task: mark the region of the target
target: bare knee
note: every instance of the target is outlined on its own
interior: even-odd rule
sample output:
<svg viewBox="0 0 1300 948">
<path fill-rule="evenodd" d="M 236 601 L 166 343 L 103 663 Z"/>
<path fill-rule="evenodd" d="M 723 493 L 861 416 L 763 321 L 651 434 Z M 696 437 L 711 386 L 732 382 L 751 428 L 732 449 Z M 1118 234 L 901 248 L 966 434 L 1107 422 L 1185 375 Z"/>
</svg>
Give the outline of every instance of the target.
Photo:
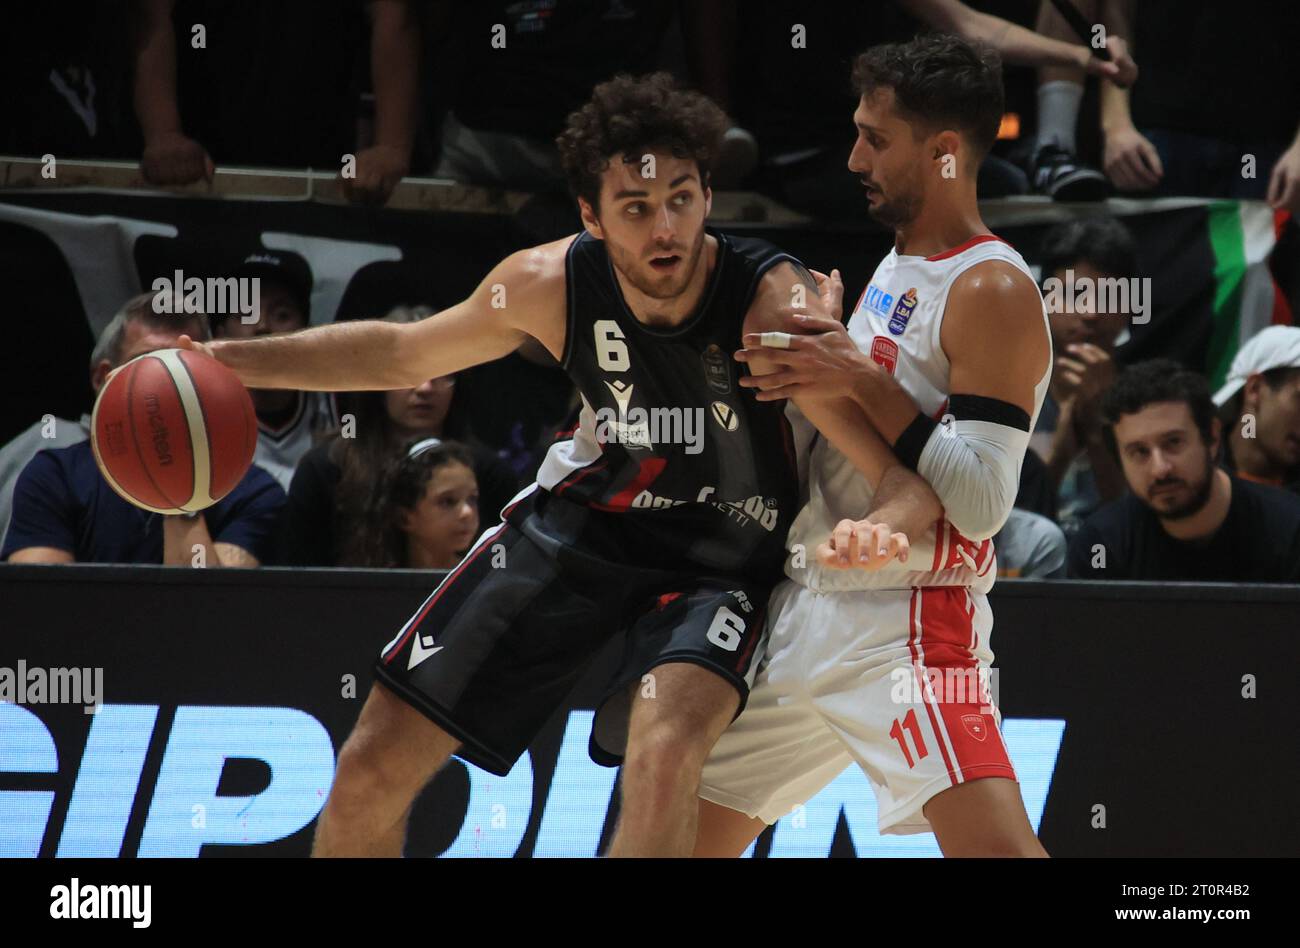
<svg viewBox="0 0 1300 948">
<path fill-rule="evenodd" d="M 658 721 L 639 729 L 630 739 L 624 766 L 624 783 L 648 778 L 656 782 L 681 779 L 689 777 L 697 781 L 714 739 L 706 739 L 692 720 L 681 718 Z"/>
<path fill-rule="evenodd" d="M 337 813 L 375 810 L 404 812 L 415 797 L 458 747 L 455 739 L 380 685 L 376 684 L 354 729 L 341 750 L 330 796 L 330 807 Z"/>
</svg>

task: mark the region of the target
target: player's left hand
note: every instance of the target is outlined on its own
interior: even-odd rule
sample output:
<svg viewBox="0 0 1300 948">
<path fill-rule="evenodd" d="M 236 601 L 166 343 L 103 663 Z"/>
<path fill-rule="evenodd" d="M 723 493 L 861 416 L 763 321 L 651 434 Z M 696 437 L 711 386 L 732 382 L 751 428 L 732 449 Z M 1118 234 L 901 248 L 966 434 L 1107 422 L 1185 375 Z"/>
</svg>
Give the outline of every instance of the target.
<svg viewBox="0 0 1300 948">
<path fill-rule="evenodd" d="M 746 348 L 735 353 L 736 361 L 747 362 L 760 353 L 776 370 L 761 376 L 750 375 L 740 379 L 740 386 L 757 389 L 756 396 L 759 401 L 773 401 L 795 397 L 826 398 L 852 395 L 859 372 L 874 364 L 865 359 L 840 321 L 822 316 L 796 315 L 789 318 L 789 331 L 744 334 L 743 341 Z"/>
<path fill-rule="evenodd" d="M 901 563 L 906 563 L 910 550 L 909 540 L 905 534 L 891 531 L 888 525 L 883 523 L 874 523 L 868 519 L 856 521 L 845 519 L 838 523 L 829 540 L 819 546 L 815 556 L 824 567 L 835 569 L 861 569 L 869 571 L 876 571 L 896 559 Z"/>
<path fill-rule="evenodd" d="M 409 161 L 399 148 L 385 145 L 377 145 L 359 152 L 356 157 L 355 178 L 340 177 L 341 186 L 345 196 L 352 203 L 379 205 L 385 204 L 396 186 L 409 169 Z"/>
</svg>

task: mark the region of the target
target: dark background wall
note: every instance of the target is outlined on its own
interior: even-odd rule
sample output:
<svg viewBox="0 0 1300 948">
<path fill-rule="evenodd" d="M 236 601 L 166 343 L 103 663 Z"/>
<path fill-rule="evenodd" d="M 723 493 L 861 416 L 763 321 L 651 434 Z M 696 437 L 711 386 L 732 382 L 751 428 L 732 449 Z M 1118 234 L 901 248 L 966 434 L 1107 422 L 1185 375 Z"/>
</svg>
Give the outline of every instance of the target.
<svg viewBox="0 0 1300 948">
<path fill-rule="evenodd" d="M 433 588 L 428 573 L 280 569 L 194 571 L 156 567 L 34 567 L 0 566 L 0 667 L 103 667 L 106 705 L 157 707 L 152 726 L 85 753 L 93 718 L 79 706 L 29 704 L 58 754 L 49 772 L 21 772 L 46 742 L 33 723 L 29 738 L 11 724 L 0 737 L 0 837 L 22 835 L 20 812 L 52 793 L 47 813 L 32 817 L 40 855 L 53 855 L 74 836 L 86 845 L 87 813 L 102 814 L 99 845 L 109 856 L 163 849 L 207 855 L 305 855 L 315 814 L 327 793 L 333 762 L 327 747 L 318 751 L 311 780 L 284 755 L 309 751 L 284 745 L 323 727 L 336 754 L 365 700 L 374 656 Z M 1300 771 L 1294 733 L 1300 702 L 1292 677 L 1300 662 L 1300 588 L 1003 581 L 993 594 L 999 699 L 1004 719 L 1066 722 L 1039 829 L 1047 850 L 1061 856 L 1299 855 L 1300 826 L 1288 817 Z M 605 654 L 530 749 L 531 783 L 493 778 L 453 762 L 415 807 L 408 853 L 439 855 L 459 837 L 457 852 L 532 855 L 540 837 L 543 851 L 591 854 L 606 843 L 617 814 L 614 774 L 567 755 L 586 749 L 583 717 L 610 665 Z M 202 843 L 220 831 L 219 797 L 249 797 L 250 804 L 275 781 L 290 794 L 280 806 L 305 814 L 284 837 L 252 845 Z M 854 814 L 869 805 L 863 785 L 862 799 L 847 799 L 828 847 L 833 855 L 852 855 L 875 830 Z M 252 708 L 273 709 L 266 728 L 240 731 L 276 761 L 269 766 L 247 745 L 220 746 L 234 716 Z M 80 773 L 110 763 L 98 797 L 72 801 Z M 214 811 L 187 844 L 191 807 L 199 801 Z M 204 754 L 217 755 L 214 773 L 191 773 Z M 145 749 L 139 770 L 127 762 L 133 739 Z M 212 722 L 196 731 L 197 708 Z M 1243 697 L 1244 682 L 1253 681 L 1255 697 Z M 771 844 L 770 832 L 757 846 L 761 856 Z M 151 820 L 155 839 L 141 846 Z"/>
</svg>

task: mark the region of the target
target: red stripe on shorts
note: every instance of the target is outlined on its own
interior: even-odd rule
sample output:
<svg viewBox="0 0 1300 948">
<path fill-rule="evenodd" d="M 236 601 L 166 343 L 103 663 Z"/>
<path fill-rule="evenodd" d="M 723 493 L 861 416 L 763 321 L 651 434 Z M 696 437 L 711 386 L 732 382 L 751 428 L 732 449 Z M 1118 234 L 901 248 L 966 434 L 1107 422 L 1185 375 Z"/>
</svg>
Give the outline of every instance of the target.
<svg viewBox="0 0 1300 948">
<path fill-rule="evenodd" d="M 969 646 L 976 634 L 973 621 L 975 610 L 968 607 L 969 593 L 965 587 L 924 587 L 913 591 L 920 596 L 920 646 L 925 668 L 956 669 L 964 673 L 950 679 L 954 689 L 962 688 L 966 693 L 941 695 L 937 706 L 962 780 L 989 775 L 989 769 L 1001 770 L 1013 780 L 1015 776 L 991 710 L 984 711 L 983 689 L 979 677 L 979 663 Z"/>
</svg>

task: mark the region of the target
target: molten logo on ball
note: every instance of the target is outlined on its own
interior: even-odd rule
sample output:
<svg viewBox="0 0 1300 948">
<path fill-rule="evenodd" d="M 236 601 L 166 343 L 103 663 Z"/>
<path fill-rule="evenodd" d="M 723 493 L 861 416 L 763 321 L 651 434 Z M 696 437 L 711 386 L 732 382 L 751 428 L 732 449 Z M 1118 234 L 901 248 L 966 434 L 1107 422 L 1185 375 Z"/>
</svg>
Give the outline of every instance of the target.
<svg viewBox="0 0 1300 948">
<path fill-rule="evenodd" d="M 132 504 L 155 513 L 173 514 L 203 510 L 221 500 L 239 483 L 251 465 L 257 438 L 257 424 L 250 396 L 235 374 L 210 356 L 187 350 L 165 349 L 148 353 L 128 362 L 112 374 L 97 397 L 92 418 L 92 445 L 99 470 L 113 490 Z"/>
<path fill-rule="evenodd" d="M 159 464 L 166 467 L 174 463 L 168 445 L 168 434 L 166 422 L 161 418 L 160 413 L 158 396 L 153 393 L 146 393 L 144 397 L 145 406 L 149 427 L 152 433 L 152 441 Z"/>
</svg>

